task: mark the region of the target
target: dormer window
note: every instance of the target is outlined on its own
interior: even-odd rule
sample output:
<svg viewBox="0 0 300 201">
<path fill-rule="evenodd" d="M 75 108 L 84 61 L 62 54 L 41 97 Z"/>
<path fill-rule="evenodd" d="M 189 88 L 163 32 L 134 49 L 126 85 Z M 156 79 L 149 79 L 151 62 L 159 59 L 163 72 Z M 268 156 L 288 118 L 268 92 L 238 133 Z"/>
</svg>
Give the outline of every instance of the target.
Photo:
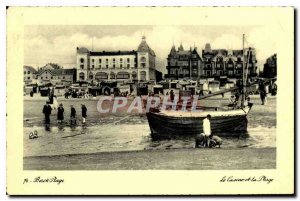
<svg viewBox="0 0 300 201">
<path fill-rule="evenodd" d="M 80 60 L 81 63 L 84 63 L 84 59 L 82 57 Z"/>
</svg>

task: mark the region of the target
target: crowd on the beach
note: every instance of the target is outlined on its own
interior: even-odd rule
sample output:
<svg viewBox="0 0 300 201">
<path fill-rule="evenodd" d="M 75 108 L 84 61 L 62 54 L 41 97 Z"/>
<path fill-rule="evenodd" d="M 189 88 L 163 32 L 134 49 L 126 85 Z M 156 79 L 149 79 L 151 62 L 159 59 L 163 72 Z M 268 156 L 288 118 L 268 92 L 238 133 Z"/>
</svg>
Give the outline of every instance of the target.
<svg viewBox="0 0 300 201">
<path fill-rule="evenodd" d="M 50 93 L 48 99 L 49 97 L 49 99 L 43 107 L 43 109 L 42 111 L 45 117 L 45 125 L 49 125 L 50 123 L 50 116 L 52 112 L 52 110 L 57 110 L 57 123 L 59 124 L 63 124 L 65 114 L 65 110 L 63 106 L 63 104 L 59 104 L 59 106 L 57 106 L 58 104 L 56 98 L 53 93 Z M 72 104 L 70 107 L 70 124 L 74 126 L 75 124 L 76 126 L 76 110 Z M 85 105 L 86 104 L 81 104 L 81 110 L 82 124 L 85 125 L 87 116 L 87 109 Z"/>
</svg>

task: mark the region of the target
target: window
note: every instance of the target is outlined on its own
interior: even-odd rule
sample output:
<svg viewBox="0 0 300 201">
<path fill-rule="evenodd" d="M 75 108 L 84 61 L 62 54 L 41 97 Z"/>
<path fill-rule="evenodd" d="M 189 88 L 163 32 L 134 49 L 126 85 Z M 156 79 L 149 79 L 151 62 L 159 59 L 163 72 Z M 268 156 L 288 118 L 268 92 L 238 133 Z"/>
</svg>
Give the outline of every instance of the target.
<svg viewBox="0 0 300 201">
<path fill-rule="evenodd" d="M 96 66 L 92 65 L 92 69 L 93 68 Z"/>
<path fill-rule="evenodd" d="M 85 79 L 85 75 L 82 71 L 80 74 L 79 72 L 79 78 L 80 80 L 84 80 Z"/>
<path fill-rule="evenodd" d="M 124 67 L 123 66 L 123 64 L 120 64 L 120 68 Z"/>
<path fill-rule="evenodd" d="M 104 80 L 108 79 L 108 74 L 104 72 L 98 72 L 97 74 L 96 72 L 95 79 L 97 80 L 101 80 L 106 79 Z"/>
<path fill-rule="evenodd" d="M 82 57 L 80 60 L 81 63 L 84 63 L 84 59 Z"/>
<path fill-rule="evenodd" d="M 115 66 L 117 65 L 113 64 L 113 68 L 117 67 Z"/>
<path fill-rule="evenodd" d="M 43 77 L 40 78 L 43 79 Z"/>
<path fill-rule="evenodd" d="M 47 74 L 48 74 L 47 70 L 46 73 Z"/>
<path fill-rule="evenodd" d="M 126 72 L 119 72 L 117 75 L 117 79 L 129 79 L 130 78 L 130 74 Z"/>
<path fill-rule="evenodd" d="M 99 63 L 103 62 L 102 61 L 102 59 L 99 59 Z"/>
<path fill-rule="evenodd" d="M 207 68 L 211 68 L 211 64 L 206 64 L 206 66 Z"/>
<path fill-rule="evenodd" d="M 98 67 L 101 68 L 101 64 L 99 64 Z"/>
<path fill-rule="evenodd" d="M 29 77 L 26 79 L 30 80 L 30 77 Z"/>
<path fill-rule="evenodd" d="M 113 62 L 115 62 L 115 58 L 113 58 Z"/>
<path fill-rule="evenodd" d="M 107 69 L 109 65 L 107 63 L 106 67 Z"/>
<path fill-rule="evenodd" d="M 193 75 L 197 75 L 198 73 L 197 69 L 193 69 Z"/>
<path fill-rule="evenodd" d="M 145 57 L 141 57 L 140 61 L 142 62 L 146 62 L 146 58 Z"/>
<path fill-rule="evenodd" d="M 47 75 L 46 78 L 47 79 L 48 79 Z"/>
<path fill-rule="evenodd" d="M 185 75 L 189 75 L 189 70 L 185 69 L 183 71 L 184 76 Z"/>
<path fill-rule="evenodd" d="M 83 69 L 84 67 L 84 65 L 80 65 L 80 68 Z"/>
<path fill-rule="evenodd" d="M 30 71 L 28 71 L 28 74 L 30 74 Z"/>
<path fill-rule="evenodd" d="M 130 64 L 127 64 L 127 68 L 130 68 Z"/>
<path fill-rule="evenodd" d="M 106 63 L 108 63 L 108 59 L 106 59 Z"/>
<path fill-rule="evenodd" d="M 121 64 L 123 61 L 123 59 L 121 57 L 120 60 Z"/>
<path fill-rule="evenodd" d="M 129 63 L 130 62 L 130 58 L 127 58 L 127 62 Z"/>
<path fill-rule="evenodd" d="M 65 76 L 63 76 L 63 79 L 65 79 Z"/>
<path fill-rule="evenodd" d="M 24 71 L 24 75 L 26 75 L 26 71 Z"/>
<path fill-rule="evenodd" d="M 94 59 L 92 59 L 92 62 L 94 62 Z"/>
<path fill-rule="evenodd" d="M 51 79 L 53 79 L 53 76 L 51 76 Z"/>
<path fill-rule="evenodd" d="M 142 81 L 146 80 L 146 73 L 147 72 L 143 71 L 141 72 L 140 73 L 140 78 Z"/>
</svg>

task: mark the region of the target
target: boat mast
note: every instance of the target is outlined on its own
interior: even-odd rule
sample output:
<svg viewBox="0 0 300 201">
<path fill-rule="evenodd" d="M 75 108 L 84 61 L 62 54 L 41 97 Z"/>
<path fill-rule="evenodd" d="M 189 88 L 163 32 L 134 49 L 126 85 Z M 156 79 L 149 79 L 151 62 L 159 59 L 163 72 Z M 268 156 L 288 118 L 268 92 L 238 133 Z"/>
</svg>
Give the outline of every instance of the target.
<svg viewBox="0 0 300 201">
<path fill-rule="evenodd" d="M 243 34 L 243 61 L 242 76 L 242 82 L 243 88 L 242 95 L 241 106 L 244 107 L 245 95 L 246 91 L 245 76 L 245 51 L 244 46 L 245 34 Z"/>
</svg>

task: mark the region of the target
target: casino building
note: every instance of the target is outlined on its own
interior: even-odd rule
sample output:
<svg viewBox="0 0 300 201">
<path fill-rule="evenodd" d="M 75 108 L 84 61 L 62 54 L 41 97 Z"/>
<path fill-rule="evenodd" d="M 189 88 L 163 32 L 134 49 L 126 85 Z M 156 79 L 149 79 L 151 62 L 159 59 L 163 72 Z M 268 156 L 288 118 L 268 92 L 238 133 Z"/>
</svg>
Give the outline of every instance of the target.
<svg viewBox="0 0 300 201">
<path fill-rule="evenodd" d="M 82 47 L 81 48 L 77 47 L 76 61 L 77 77 L 77 81 L 116 81 L 120 82 L 141 81 L 155 81 L 156 77 L 156 71 L 155 60 L 156 56 L 153 50 L 149 46 L 146 41 L 146 37 L 144 35 L 141 42 L 136 50 L 126 51 L 91 51 L 86 48 Z"/>
</svg>

